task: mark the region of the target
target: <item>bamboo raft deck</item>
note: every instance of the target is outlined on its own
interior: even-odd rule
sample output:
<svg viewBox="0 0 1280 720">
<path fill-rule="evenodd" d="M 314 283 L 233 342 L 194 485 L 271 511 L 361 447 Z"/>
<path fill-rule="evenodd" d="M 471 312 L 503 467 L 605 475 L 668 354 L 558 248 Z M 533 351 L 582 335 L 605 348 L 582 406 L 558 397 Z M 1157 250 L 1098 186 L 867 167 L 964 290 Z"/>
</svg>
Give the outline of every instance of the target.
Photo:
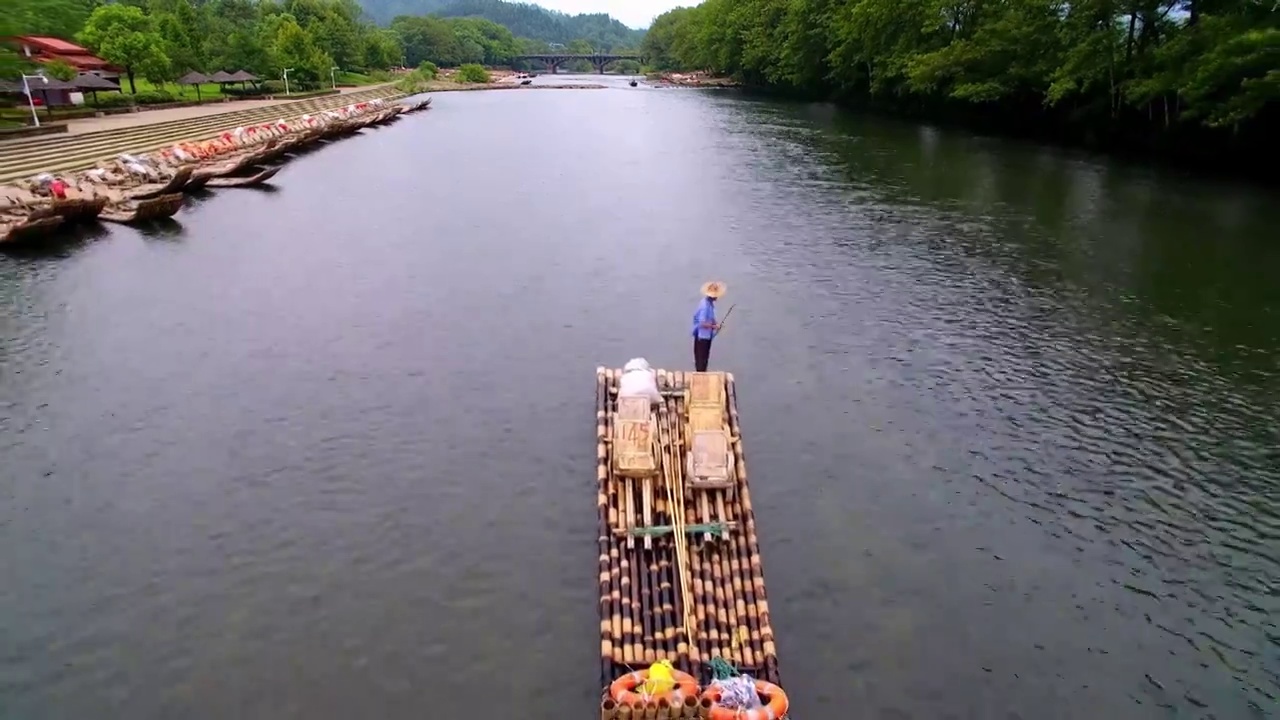
<svg viewBox="0 0 1280 720">
<path fill-rule="evenodd" d="M 781 685 L 742 442 L 733 374 L 655 371 L 663 402 L 651 408 L 649 399 L 617 397 L 622 370 L 597 368 L 597 452 L 601 677 L 604 687 L 625 674 L 664 659 L 705 686 L 712 680 L 710 660 L 717 656 L 756 678 Z"/>
</svg>

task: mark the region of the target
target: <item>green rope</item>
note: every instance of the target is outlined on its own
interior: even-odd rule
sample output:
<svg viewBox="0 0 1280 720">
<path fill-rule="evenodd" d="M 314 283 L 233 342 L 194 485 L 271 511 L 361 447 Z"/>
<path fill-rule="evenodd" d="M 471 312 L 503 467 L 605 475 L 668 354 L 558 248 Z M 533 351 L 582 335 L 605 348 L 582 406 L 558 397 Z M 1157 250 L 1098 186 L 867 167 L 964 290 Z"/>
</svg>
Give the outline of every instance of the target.
<svg viewBox="0 0 1280 720">
<path fill-rule="evenodd" d="M 732 664 L 718 656 L 711 658 L 709 665 L 714 680 L 724 680 L 739 676 L 739 674 Z"/>
</svg>

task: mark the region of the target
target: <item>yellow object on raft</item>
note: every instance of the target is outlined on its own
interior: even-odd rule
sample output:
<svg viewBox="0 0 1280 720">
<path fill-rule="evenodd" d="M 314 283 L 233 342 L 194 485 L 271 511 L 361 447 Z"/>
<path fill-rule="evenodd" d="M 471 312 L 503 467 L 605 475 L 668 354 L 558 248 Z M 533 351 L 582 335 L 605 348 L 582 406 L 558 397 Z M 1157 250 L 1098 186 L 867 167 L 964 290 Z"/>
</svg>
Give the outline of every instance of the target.
<svg viewBox="0 0 1280 720">
<path fill-rule="evenodd" d="M 675 680 L 672 672 L 674 668 L 668 660 L 661 660 L 650 666 L 648 676 L 642 686 L 642 693 L 648 695 L 657 695 L 671 692 L 675 686 Z"/>
</svg>

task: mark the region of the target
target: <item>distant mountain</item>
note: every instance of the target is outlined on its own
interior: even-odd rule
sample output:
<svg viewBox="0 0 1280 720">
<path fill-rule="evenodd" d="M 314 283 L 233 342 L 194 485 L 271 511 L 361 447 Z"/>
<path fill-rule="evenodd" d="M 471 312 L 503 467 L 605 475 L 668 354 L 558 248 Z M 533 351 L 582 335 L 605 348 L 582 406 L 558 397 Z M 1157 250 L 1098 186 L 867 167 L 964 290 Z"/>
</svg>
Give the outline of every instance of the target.
<svg viewBox="0 0 1280 720">
<path fill-rule="evenodd" d="M 357 0 L 371 19 L 381 25 L 387 25 L 395 17 L 401 15 L 425 15 L 437 13 L 449 4 L 450 0 Z"/>
<path fill-rule="evenodd" d="M 575 39 L 587 39 L 596 49 L 637 48 L 646 31 L 633 29 L 604 13 L 571 15 L 550 10 L 534 4 L 507 2 L 503 0 L 358 0 L 370 17 L 380 24 L 388 24 L 396 15 L 420 15 L 435 14 L 447 17 L 483 17 L 505 26 L 515 35 L 545 42 L 566 44 Z"/>
</svg>

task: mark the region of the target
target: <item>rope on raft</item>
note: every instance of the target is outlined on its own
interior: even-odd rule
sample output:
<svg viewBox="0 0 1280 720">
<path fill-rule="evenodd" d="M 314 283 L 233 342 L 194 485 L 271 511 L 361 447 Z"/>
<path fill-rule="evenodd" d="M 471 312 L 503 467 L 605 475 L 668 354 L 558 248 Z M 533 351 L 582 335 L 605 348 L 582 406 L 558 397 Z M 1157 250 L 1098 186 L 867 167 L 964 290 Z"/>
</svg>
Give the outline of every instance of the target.
<svg viewBox="0 0 1280 720">
<path fill-rule="evenodd" d="M 740 674 L 731 663 L 716 655 L 709 663 L 714 685 L 720 688 L 721 693 L 718 705 L 734 710 L 749 710 L 763 707 L 756 691 L 754 681 L 749 675 Z"/>
</svg>

